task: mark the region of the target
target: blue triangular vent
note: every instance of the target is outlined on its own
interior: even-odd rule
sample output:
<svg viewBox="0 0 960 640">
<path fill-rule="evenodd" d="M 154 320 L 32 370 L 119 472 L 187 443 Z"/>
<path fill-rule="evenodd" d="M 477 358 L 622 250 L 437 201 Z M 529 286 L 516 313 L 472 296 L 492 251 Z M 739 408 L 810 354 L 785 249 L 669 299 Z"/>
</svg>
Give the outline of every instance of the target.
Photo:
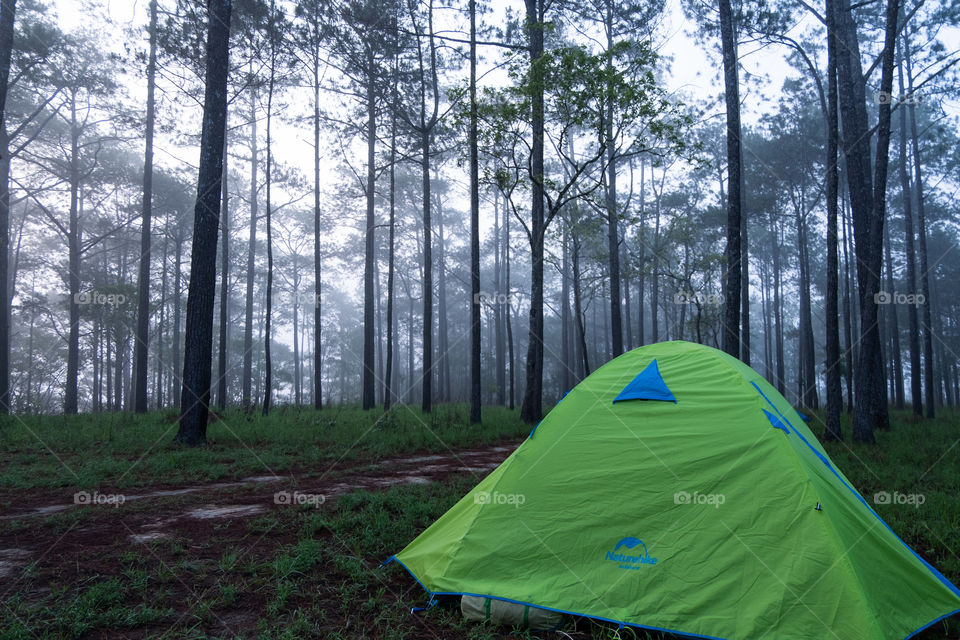
<svg viewBox="0 0 960 640">
<path fill-rule="evenodd" d="M 667 401 L 677 403 L 676 399 L 665 383 L 660 372 L 655 358 L 650 364 L 627 385 L 613 401 L 614 403 L 626 400 L 650 400 Z"/>
</svg>

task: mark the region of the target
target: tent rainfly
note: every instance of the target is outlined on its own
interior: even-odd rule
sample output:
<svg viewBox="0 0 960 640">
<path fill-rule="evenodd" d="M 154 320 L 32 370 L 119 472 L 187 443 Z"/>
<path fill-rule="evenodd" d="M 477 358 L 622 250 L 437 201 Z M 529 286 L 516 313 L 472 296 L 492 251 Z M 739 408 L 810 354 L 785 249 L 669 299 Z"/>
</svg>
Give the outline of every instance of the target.
<svg viewBox="0 0 960 640">
<path fill-rule="evenodd" d="M 507 460 L 391 560 L 400 564 L 432 595 L 477 595 L 637 627 L 702 638 L 737 640 L 772 638 L 779 640 L 901 640 L 960 610 L 960 591 L 897 536 L 837 468 L 798 414 L 775 388 L 748 366 L 715 348 L 679 341 L 643 346 L 608 362 L 570 391 Z"/>
</svg>

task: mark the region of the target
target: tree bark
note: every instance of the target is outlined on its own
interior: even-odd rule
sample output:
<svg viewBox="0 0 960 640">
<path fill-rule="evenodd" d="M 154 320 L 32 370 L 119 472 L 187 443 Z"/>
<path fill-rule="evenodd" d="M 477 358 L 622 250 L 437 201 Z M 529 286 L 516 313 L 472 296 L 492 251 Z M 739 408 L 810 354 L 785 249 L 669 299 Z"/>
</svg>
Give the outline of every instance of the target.
<svg viewBox="0 0 960 640">
<path fill-rule="evenodd" d="M 909 105 L 911 136 L 911 148 L 913 156 L 914 174 L 914 188 L 916 192 L 919 272 L 918 277 L 924 301 L 922 309 L 925 399 L 926 405 L 926 417 L 932 420 L 935 416 L 935 384 L 933 360 L 933 334 L 929 277 L 929 266 L 926 237 L 926 224 L 922 165 L 916 114 L 915 100 L 911 99 Z M 908 32 L 904 34 L 904 51 L 907 76 L 907 89 L 912 98 L 914 92 L 912 66 L 912 59 Z"/>
<path fill-rule="evenodd" d="M 825 304 L 826 394 L 826 428 L 824 436 L 826 440 L 841 441 L 843 437 L 840 421 L 842 405 L 839 323 L 839 276 L 837 223 L 839 178 L 837 164 L 838 157 L 837 88 L 836 65 L 836 42 L 834 20 L 835 0 L 827 0 L 826 13 L 827 18 L 828 56 L 827 72 L 828 76 L 827 145 L 826 170 L 827 252 Z"/>
<path fill-rule="evenodd" d="M 270 71 L 268 85 L 266 124 L 266 168 L 265 172 L 266 188 L 266 227 L 267 277 L 265 297 L 264 340 L 264 392 L 262 408 L 262 416 L 269 415 L 272 403 L 272 302 L 273 280 L 272 219 L 272 109 L 274 93 L 277 55 L 275 38 L 279 37 L 276 33 L 274 1 L 271 0 L 269 10 L 268 36 L 270 40 Z"/>
<path fill-rule="evenodd" d="M 0 4 L 0 143 L 0 213 L 0 414 L 10 413 L 9 375 L 10 371 L 10 310 L 9 261 L 10 163 L 6 125 L 6 107 L 14 32 L 16 0 L 8 0 Z M 33 336 L 33 321 L 31 317 L 31 345 Z M 29 396 L 29 382 L 26 390 Z"/>
<path fill-rule="evenodd" d="M 223 155 L 227 102 L 227 78 L 229 66 L 229 37 L 232 0 L 208 0 L 208 31 L 206 47 L 206 83 L 201 143 L 201 155 L 192 249 L 191 270 L 187 307 L 187 346 L 184 364 L 179 429 L 174 441 L 193 446 L 205 444 L 210 390 L 213 312 L 215 290 L 217 233 L 219 221 Z"/>
<path fill-rule="evenodd" d="M 221 255 L 219 333 L 217 390 L 217 407 L 222 411 L 226 410 L 227 398 L 227 361 L 229 337 L 229 269 L 230 264 L 229 241 L 230 226 L 229 207 L 228 164 L 229 160 L 228 151 L 227 123 L 225 118 L 225 125 L 221 199 L 222 203 L 221 224 Z"/>
<path fill-rule="evenodd" d="M 738 73 L 735 34 L 730 0 L 719 0 L 720 29 L 723 59 L 727 131 L 727 165 L 728 169 L 726 254 L 727 260 L 726 287 L 723 340 L 723 351 L 737 358 L 740 354 L 741 274 L 741 153 Z"/>
<path fill-rule="evenodd" d="M 155 84 L 157 49 L 157 9 L 156 0 L 150 0 L 150 47 L 147 71 L 147 93 L 146 126 L 141 235 L 141 248 L 138 281 L 138 304 L 135 352 L 134 409 L 136 413 L 145 413 L 147 409 L 147 366 L 149 331 L 149 289 L 151 238 L 152 187 L 153 175 L 153 146 L 155 123 Z"/>
<path fill-rule="evenodd" d="M 907 138 L 906 109 L 902 106 L 898 109 L 899 115 L 899 160 L 898 164 L 904 215 L 905 251 L 906 268 L 905 272 L 907 293 L 915 294 L 917 289 L 916 264 L 912 199 L 909 173 L 907 167 Z M 916 305 L 907 305 L 911 383 L 911 399 L 913 416 L 923 416 L 922 371 L 920 344 L 920 334 L 918 322 L 918 313 Z M 898 72 L 899 94 L 904 96 L 904 74 L 902 60 Z"/>
<path fill-rule="evenodd" d="M 529 317 L 529 334 L 525 376 L 526 385 L 521 411 L 521 419 L 530 424 L 539 422 L 542 416 L 543 350 L 543 269 L 545 222 L 543 177 L 544 173 L 544 85 L 541 61 L 544 51 L 544 0 L 525 0 L 526 26 L 529 41 L 531 118 L 532 142 L 530 164 L 532 201 L 531 206 L 530 242 L 531 248 L 531 297 Z"/>
<path fill-rule="evenodd" d="M 366 57 L 366 99 L 367 121 L 366 125 L 367 147 L 367 172 L 365 189 L 366 205 L 365 236 L 364 287 L 363 346 L 362 407 L 365 411 L 375 407 L 374 347 L 375 343 L 374 290 L 375 233 L 375 186 L 376 178 L 375 155 L 376 133 L 376 88 L 374 51 L 368 45 Z"/>
<path fill-rule="evenodd" d="M 250 103 L 251 145 L 250 210 L 250 221 L 246 276 L 245 313 L 242 372 L 242 403 L 244 410 L 249 411 L 251 407 L 253 332 L 253 324 L 256 242 L 258 215 L 258 155 L 256 93 L 256 85 L 251 88 Z"/>
<path fill-rule="evenodd" d="M 469 128 L 470 198 L 471 216 L 470 220 L 471 236 L 471 290 L 472 294 L 471 317 L 471 368 L 470 423 L 481 423 L 481 344 L 480 271 L 479 206 L 478 117 L 476 91 L 476 0 L 469 0 L 470 20 L 470 123 Z"/>
<path fill-rule="evenodd" d="M 321 210 L 320 176 L 321 172 L 320 157 L 320 124 L 321 120 L 320 103 L 320 77 L 319 73 L 320 57 L 319 49 L 321 40 L 319 20 L 314 20 L 313 25 L 314 30 L 313 65 L 314 110 L 313 118 L 314 124 L 314 237 L 314 296 L 312 301 L 314 313 L 313 368 L 313 407 L 318 410 L 323 408 L 322 391 L 322 343 L 321 339 L 322 327 L 321 301 L 322 271 L 322 259 L 320 242 Z"/>
</svg>

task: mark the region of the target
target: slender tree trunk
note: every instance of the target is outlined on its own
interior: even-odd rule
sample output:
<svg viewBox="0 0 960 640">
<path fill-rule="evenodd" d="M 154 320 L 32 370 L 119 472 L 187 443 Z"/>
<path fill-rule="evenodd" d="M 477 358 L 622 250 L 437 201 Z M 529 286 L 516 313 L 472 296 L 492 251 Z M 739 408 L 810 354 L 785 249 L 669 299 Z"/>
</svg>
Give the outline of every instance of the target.
<svg viewBox="0 0 960 640">
<path fill-rule="evenodd" d="M 640 249 L 639 264 L 637 306 L 638 313 L 637 320 L 638 325 L 637 332 L 637 338 L 638 346 L 644 346 L 645 341 L 644 301 L 646 269 L 647 269 L 646 258 L 645 219 L 645 158 L 641 156 L 640 161 L 640 197 L 639 206 L 638 241 Z"/>
<path fill-rule="evenodd" d="M 497 404 L 502 406 L 506 405 L 506 344 L 504 330 L 504 320 L 507 308 L 511 302 L 510 293 L 503 286 L 503 257 L 502 227 L 500 220 L 499 191 L 494 190 L 494 271 L 495 293 L 506 295 L 507 305 L 494 305 L 495 333 L 496 383 L 497 389 Z M 505 210 L 504 217 L 508 215 Z"/>
<path fill-rule="evenodd" d="M 79 126 L 77 118 L 76 95 L 70 98 L 71 119 L 70 128 L 71 147 L 70 174 L 69 182 L 70 188 L 70 204 L 68 246 L 69 271 L 68 275 L 69 291 L 69 320 L 68 353 L 64 410 L 64 414 L 76 414 L 78 410 L 79 342 L 80 316 L 79 301 L 81 281 L 80 274 L 81 231 L 79 220 L 79 191 L 80 185 L 79 156 Z"/>
<path fill-rule="evenodd" d="M 774 238 L 773 247 L 773 261 L 774 283 L 773 309 L 775 326 L 776 372 L 776 385 L 779 392 L 784 395 L 786 385 L 785 374 L 782 290 L 782 279 L 780 253 L 781 235 L 779 224 L 775 220 L 771 220 Z"/>
<path fill-rule="evenodd" d="M 478 136 L 478 116 L 476 92 L 476 0 L 469 0 L 470 18 L 470 122 L 469 141 L 471 228 L 471 290 L 472 294 L 471 317 L 471 400 L 470 419 L 471 423 L 481 423 L 481 342 L 480 273 L 479 206 L 479 172 L 477 140 Z"/>
<path fill-rule="evenodd" d="M 421 410 L 425 413 L 430 412 L 432 407 L 433 349 L 432 333 L 433 315 L 432 311 L 433 289 L 432 275 L 433 271 L 431 205 L 431 190 L 429 144 L 429 131 L 424 130 L 421 135 L 421 149 L 422 153 L 421 162 L 422 173 L 424 241 L 423 250 L 423 338 L 422 351 L 423 369 Z"/>
<path fill-rule="evenodd" d="M 222 203 L 221 224 L 221 261 L 219 329 L 218 367 L 217 388 L 217 407 L 222 411 L 226 410 L 227 398 L 227 359 L 229 339 L 229 271 L 230 262 L 229 243 L 230 224 L 229 209 L 229 195 L 228 146 L 227 127 L 225 122 L 224 146 L 223 155 L 222 190 L 221 199 Z"/>
<path fill-rule="evenodd" d="M 844 330 L 844 369 L 847 392 L 847 412 L 853 414 L 853 375 L 856 346 L 853 342 L 853 314 L 852 310 L 853 290 L 853 284 L 849 256 L 852 252 L 849 247 L 849 241 L 848 224 L 846 212 L 846 201 L 841 192 L 841 207 L 842 239 L 844 266 L 843 316 Z"/>
<path fill-rule="evenodd" d="M 320 77 L 319 73 L 320 59 L 319 47 L 321 42 L 319 21 L 315 20 L 313 24 L 314 32 L 313 65 L 314 111 L 313 119 L 314 123 L 314 241 L 314 295 L 312 300 L 314 313 L 313 366 L 313 398 L 314 408 L 318 410 L 322 409 L 322 343 L 321 339 L 322 327 L 321 301 L 322 271 L 322 259 L 320 241 L 321 228 L 320 179 L 321 170 L 320 159 Z"/>
<path fill-rule="evenodd" d="M 528 345 L 526 360 L 526 385 L 521 411 L 521 419 L 530 424 L 539 422 L 542 416 L 543 352 L 543 272 L 545 221 L 543 176 L 544 172 L 544 85 L 541 61 L 544 51 L 544 0 L 525 0 L 526 20 L 529 41 L 531 118 L 532 142 L 530 162 L 531 184 L 530 241 L 531 249 L 531 298 Z"/>
<path fill-rule="evenodd" d="M 447 302 L 446 271 L 446 242 L 442 202 L 441 198 L 437 197 L 436 207 L 437 221 L 437 265 L 437 285 L 438 301 L 437 310 L 438 346 L 436 360 L 438 372 L 438 399 L 442 401 L 449 401 L 451 397 L 451 380 L 449 358 L 449 332 Z M 435 179 L 439 180 L 439 170 L 435 172 Z"/>
<path fill-rule="evenodd" d="M 840 421 L 843 400 L 841 388 L 838 281 L 839 277 L 837 220 L 839 175 L 837 170 L 838 150 L 837 96 L 836 57 L 836 44 L 834 20 L 835 0 L 827 0 L 826 12 L 828 29 L 828 91 L 826 179 L 827 241 L 827 252 L 825 304 L 826 394 L 826 440 L 841 441 L 843 437 Z"/>
<path fill-rule="evenodd" d="M 187 308 L 187 349 L 184 367 L 179 428 L 175 441 L 194 446 L 205 443 L 210 389 L 213 311 L 215 292 L 217 231 L 219 221 L 224 139 L 227 103 L 227 79 L 229 67 L 229 28 L 232 5 L 231 0 L 208 0 L 208 31 L 206 49 L 206 84 L 201 144 L 201 157 L 192 249 L 191 272 Z"/>
<path fill-rule="evenodd" d="M 366 205 L 364 282 L 363 357 L 362 406 L 365 411 L 371 409 L 376 405 L 375 396 L 374 352 L 375 348 L 374 283 L 375 242 L 375 200 L 376 178 L 375 155 L 376 133 L 376 85 L 374 51 L 368 46 L 366 59 L 367 71 L 366 99 L 367 119 L 366 127 L 367 145 L 367 172 L 365 189 Z"/>
<path fill-rule="evenodd" d="M 898 109 L 899 115 L 899 161 L 898 165 L 903 205 L 905 234 L 906 288 L 908 294 L 915 294 L 917 290 L 916 263 L 914 240 L 913 207 L 909 173 L 907 167 L 907 138 L 906 109 L 902 106 Z M 923 416 L 923 405 L 921 367 L 920 334 L 918 320 L 918 313 L 916 305 L 907 305 L 911 384 L 911 399 L 913 416 Z M 899 94 L 904 95 L 904 76 L 902 60 L 898 72 Z"/>
<path fill-rule="evenodd" d="M 172 370 L 169 379 L 170 388 L 169 395 L 174 398 L 175 406 L 179 409 L 180 396 L 176 394 L 174 387 L 176 383 L 176 373 L 182 365 L 181 350 L 182 334 L 181 336 L 182 308 L 182 254 L 184 238 L 184 231 L 178 225 L 177 230 L 177 239 L 175 253 L 174 280 L 174 304 L 173 315 L 174 313 L 172 344 Z"/>
<path fill-rule="evenodd" d="M 167 266 L 169 231 L 169 223 L 167 223 L 164 235 L 162 263 L 160 315 L 157 327 L 158 338 L 157 343 L 156 382 L 156 406 L 158 410 L 163 408 L 164 396 L 164 341 L 165 317 L 167 302 Z"/>
<path fill-rule="evenodd" d="M 896 305 L 888 305 L 887 310 L 887 327 L 891 353 L 891 359 L 893 394 L 896 410 L 904 410 L 903 376 L 899 334 L 899 325 Z M 884 256 L 886 264 L 886 278 L 887 288 L 892 296 L 895 291 L 892 258 L 890 243 L 889 225 L 884 225 Z"/>
<path fill-rule="evenodd" d="M 150 273 L 152 192 L 153 170 L 153 146 L 155 123 L 155 85 L 157 46 L 157 9 L 156 0 L 151 0 L 149 7 L 150 13 L 150 47 L 147 71 L 147 96 L 145 154 L 143 182 L 143 190 L 140 261 L 138 279 L 138 300 L 137 323 L 134 360 L 135 364 L 134 409 L 136 413 L 145 413 L 147 409 L 147 366 L 149 331 L 149 279 Z"/>
<path fill-rule="evenodd" d="M 569 307 L 570 297 L 570 252 L 569 248 L 570 242 L 570 234 L 569 225 L 565 224 L 563 230 L 561 238 L 561 294 L 560 298 L 561 314 L 561 357 L 562 365 L 560 374 L 562 392 L 570 389 L 575 384 L 571 376 L 572 364 L 571 360 L 570 311 Z"/>
<path fill-rule="evenodd" d="M 266 227 L 267 279 L 265 297 L 264 344 L 264 396 L 261 415 L 268 416 L 272 405 L 272 303 L 273 281 L 272 216 L 272 108 L 275 86 L 275 79 L 277 55 L 275 39 L 276 35 L 276 27 L 273 20 L 275 8 L 272 0 L 269 7 L 270 17 L 268 28 L 268 36 L 271 40 L 270 63 L 270 73 L 268 83 L 266 126 L 266 169 L 265 173 L 266 187 Z"/>
<path fill-rule="evenodd" d="M 572 257 L 574 310 L 574 314 L 576 322 L 577 336 L 582 359 L 581 379 L 586 378 L 591 372 L 586 341 L 586 334 L 582 296 L 580 258 L 581 247 L 578 237 L 574 234 Z"/>
<path fill-rule="evenodd" d="M 619 222 L 617 208 L 617 193 L 616 189 L 617 179 L 616 147 L 614 138 L 612 82 L 614 37 L 613 24 L 614 5 L 613 0 L 605 0 L 605 19 L 607 71 L 611 78 L 608 82 L 605 115 L 605 139 L 607 162 L 607 171 L 605 197 L 607 220 L 608 257 L 610 296 L 610 327 L 612 338 L 612 357 L 616 357 L 623 352 L 620 257 L 619 252 Z"/>
<path fill-rule="evenodd" d="M 386 368 L 384 380 L 384 411 L 389 410 L 392 403 L 393 385 L 394 302 L 395 276 L 395 239 L 396 183 L 395 176 L 397 132 L 396 111 L 396 105 L 391 118 L 391 140 L 389 164 L 389 217 L 388 240 L 388 258 L 386 332 Z M 393 82 L 396 86 L 397 74 L 395 65 Z"/>
<path fill-rule="evenodd" d="M 508 409 L 513 411 L 515 407 L 515 367 L 514 344 L 512 326 L 512 302 L 506 306 L 507 357 L 509 369 L 509 394 Z M 509 213 L 504 213 L 504 247 L 505 257 L 504 261 L 505 275 L 505 292 L 512 301 L 510 270 L 510 228 Z"/>
<path fill-rule="evenodd" d="M 253 350 L 253 324 L 256 240 L 258 217 L 258 195 L 259 191 L 258 178 L 258 146 L 257 133 L 256 86 L 252 86 L 250 97 L 251 149 L 250 205 L 250 222 L 246 277 L 245 310 L 242 375 L 242 403 L 244 410 L 249 411 L 251 407 L 252 360 Z"/>
<path fill-rule="evenodd" d="M 16 0 L 7 0 L 0 5 L 0 414 L 10 413 L 9 375 L 10 371 L 10 294 L 8 262 L 9 258 L 10 164 L 5 108 L 8 90 L 11 55 L 14 37 L 14 31 Z M 31 317 L 31 346 L 33 335 L 33 321 Z M 28 399 L 30 392 L 30 384 L 28 381 L 27 390 Z"/>
<path fill-rule="evenodd" d="M 727 150 L 728 182 L 726 255 L 727 259 L 725 312 L 724 317 L 723 351 L 737 358 L 740 354 L 741 274 L 741 209 L 742 205 L 741 190 L 741 172 L 740 111 L 736 44 L 734 20 L 730 0 L 719 0 L 720 29 L 723 57 L 727 131 Z"/>
<path fill-rule="evenodd" d="M 913 155 L 914 173 L 914 186 L 916 194 L 919 272 L 918 277 L 924 301 L 922 306 L 925 400 L 927 418 L 931 419 L 935 418 L 935 382 L 933 360 L 933 335 L 929 278 L 929 265 L 927 249 L 925 206 L 921 156 L 917 122 L 915 100 L 910 100 L 909 109 L 911 136 L 911 150 Z M 904 52 L 909 96 L 913 96 L 914 88 L 913 83 L 912 60 L 908 30 L 904 36 Z"/>
</svg>

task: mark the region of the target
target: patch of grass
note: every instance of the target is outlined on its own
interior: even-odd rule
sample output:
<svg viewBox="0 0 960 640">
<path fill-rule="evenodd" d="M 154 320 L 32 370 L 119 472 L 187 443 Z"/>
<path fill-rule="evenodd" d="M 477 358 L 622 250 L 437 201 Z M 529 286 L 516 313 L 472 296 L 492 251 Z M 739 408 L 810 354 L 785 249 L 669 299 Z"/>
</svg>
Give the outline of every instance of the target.
<svg viewBox="0 0 960 640">
<path fill-rule="evenodd" d="M 83 567 L 61 565 L 51 556 L 22 578 L 0 612 L 0 640 L 36 638 L 63 640 L 98 637 L 119 629 L 135 637 L 183 640 L 196 638 L 293 639 L 313 637 L 358 640 L 464 640 L 561 640 L 673 640 L 671 636 L 579 619 L 565 629 L 566 635 L 499 628 L 464 621 L 453 602 L 411 616 L 409 607 L 426 603 L 427 595 L 399 566 L 379 566 L 448 509 L 476 483 L 473 477 L 457 475 L 442 483 L 397 486 L 383 491 L 355 491 L 316 508 L 278 508 L 230 527 L 216 527 L 213 539 L 164 539 L 151 542 L 149 554 L 116 544 L 101 566 L 116 567 L 115 573 L 85 573 Z M 907 543 L 935 564 L 954 582 L 960 581 L 960 564 L 950 550 L 960 548 L 960 508 L 950 491 L 960 474 L 960 416 L 947 414 L 933 422 L 912 423 L 907 417 L 896 413 L 892 432 L 878 434 L 878 446 L 828 443 L 830 456 L 869 501 L 877 491 L 924 494 L 924 503 L 918 507 L 907 504 L 875 505 L 878 512 Z M 948 619 L 916 637 L 925 640 L 960 638 L 960 623 Z M 111 518 L 109 512 L 92 510 L 83 518 Z"/>
<path fill-rule="evenodd" d="M 74 416 L 29 416 L 5 418 L 0 433 L 0 490 L 65 487 L 87 490 L 105 486 L 121 488 L 156 484 L 158 479 L 170 484 L 234 480 L 253 475 L 266 475 L 286 470 L 329 466 L 332 461 L 371 461 L 418 451 L 440 451 L 484 446 L 527 435 L 529 427 L 520 420 L 517 412 L 498 407 L 485 407 L 483 425 L 470 425 L 468 405 L 445 404 L 424 415 L 417 406 L 398 405 L 385 412 L 380 408 L 365 412 L 357 407 L 335 407 L 321 410 L 280 407 L 267 417 L 238 410 L 227 411 L 208 427 L 208 445 L 200 448 L 185 448 L 171 444 L 177 428 L 176 414 L 168 412 L 87 414 Z M 5 493 L 0 502 L 9 504 L 14 494 Z"/>
</svg>

